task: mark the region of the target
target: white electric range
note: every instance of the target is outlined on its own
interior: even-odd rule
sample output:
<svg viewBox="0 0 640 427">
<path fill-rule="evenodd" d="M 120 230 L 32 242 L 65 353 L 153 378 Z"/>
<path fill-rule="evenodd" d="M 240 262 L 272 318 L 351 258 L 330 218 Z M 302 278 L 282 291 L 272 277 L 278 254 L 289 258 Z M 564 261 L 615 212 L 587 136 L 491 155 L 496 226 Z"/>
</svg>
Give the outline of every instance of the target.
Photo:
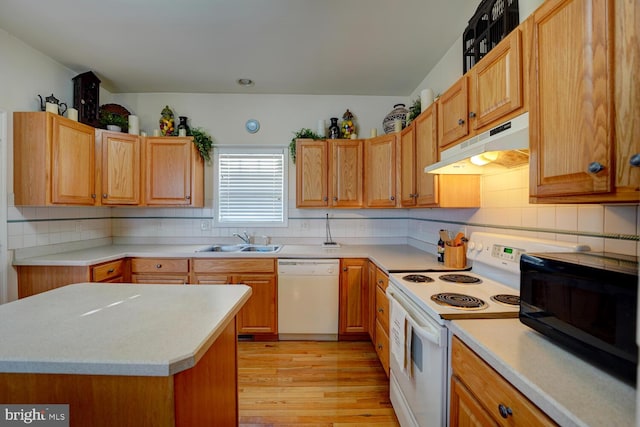
<svg viewBox="0 0 640 427">
<path fill-rule="evenodd" d="M 588 246 L 555 241 L 525 238 L 516 236 L 476 232 L 471 235 L 467 245 L 467 258 L 472 267 L 469 271 L 446 271 L 402 272 L 390 273 L 387 294 L 390 304 L 390 397 L 401 427 L 446 426 L 448 421 L 448 338 L 447 320 L 466 318 L 517 318 L 519 313 L 520 255 L 525 252 L 566 252 L 589 250 Z"/>
</svg>

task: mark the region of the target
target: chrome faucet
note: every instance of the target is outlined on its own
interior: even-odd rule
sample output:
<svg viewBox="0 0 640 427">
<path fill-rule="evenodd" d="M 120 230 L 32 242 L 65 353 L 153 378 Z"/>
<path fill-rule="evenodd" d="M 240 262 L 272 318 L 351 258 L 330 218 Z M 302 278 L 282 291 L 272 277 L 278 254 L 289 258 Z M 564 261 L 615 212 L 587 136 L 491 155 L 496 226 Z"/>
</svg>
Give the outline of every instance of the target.
<svg viewBox="0 0 640 427">
<path fill-rule="evenodd" d="M 251 244 L 251 239 L 250 237 L 245 230 L 243 233 L 243 235 L 241 235 L 238 233 L 233 233 L 233 236 L 237 237 L 247 244 Z"/>
</svg>

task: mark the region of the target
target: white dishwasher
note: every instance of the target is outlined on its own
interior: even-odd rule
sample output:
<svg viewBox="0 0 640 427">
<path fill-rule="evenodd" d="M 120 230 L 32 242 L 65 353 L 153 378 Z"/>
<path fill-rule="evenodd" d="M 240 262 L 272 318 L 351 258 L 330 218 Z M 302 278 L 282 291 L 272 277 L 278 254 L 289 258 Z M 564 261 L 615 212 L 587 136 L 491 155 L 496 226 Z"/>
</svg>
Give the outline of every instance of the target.
<svg viewBox="0 0 640 427">
<path fill-rule="evenodd" d="M 337 340 L 338 335 L 339 297 L 339 259 L 278 259 L 278 331 L 280 340 L 317 340 L 332 341 Z"/>
</svg>

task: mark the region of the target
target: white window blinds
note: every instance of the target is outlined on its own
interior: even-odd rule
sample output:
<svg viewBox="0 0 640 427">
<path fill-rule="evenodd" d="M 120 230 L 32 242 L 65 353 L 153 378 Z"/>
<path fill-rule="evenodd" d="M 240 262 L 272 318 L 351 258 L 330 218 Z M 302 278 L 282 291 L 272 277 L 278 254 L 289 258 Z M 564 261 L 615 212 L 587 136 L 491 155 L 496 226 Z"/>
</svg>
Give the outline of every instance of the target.
<svg viewBox="0 0 640 427">
<path fill-rule="evenodd" d="M 286 195 L 285 191 L 286 175 L 286 157 L 283 149 L 237 150 L 228 149 L 218 152 L 217 169 L 217 197 L 214 201 L 217 213 L 217 222 L 221 225 L 281 225 L 285 223 L 286 217 Z"/>
</svg>

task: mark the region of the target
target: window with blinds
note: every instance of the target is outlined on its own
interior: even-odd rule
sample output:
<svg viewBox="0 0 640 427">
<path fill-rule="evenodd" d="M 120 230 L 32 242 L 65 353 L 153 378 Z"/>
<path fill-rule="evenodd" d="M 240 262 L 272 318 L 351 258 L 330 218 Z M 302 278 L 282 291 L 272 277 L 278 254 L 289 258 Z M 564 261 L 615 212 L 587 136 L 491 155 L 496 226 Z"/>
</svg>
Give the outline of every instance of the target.
<svg viewBox="0 0 640 427">
<path fill-rule="evenodd" d="M 240 226 L 279 226 L 286 225 L 286 208 L 287 204 L 286 183 L 286 153 L 282 148 L 272 149 L 261 149 L 219 148 L 216 154 L 216 171 L 217 175 L 216 196 L 214 203 L 216 210 L 216 220 L 219 225 Z"/>
</svg>

